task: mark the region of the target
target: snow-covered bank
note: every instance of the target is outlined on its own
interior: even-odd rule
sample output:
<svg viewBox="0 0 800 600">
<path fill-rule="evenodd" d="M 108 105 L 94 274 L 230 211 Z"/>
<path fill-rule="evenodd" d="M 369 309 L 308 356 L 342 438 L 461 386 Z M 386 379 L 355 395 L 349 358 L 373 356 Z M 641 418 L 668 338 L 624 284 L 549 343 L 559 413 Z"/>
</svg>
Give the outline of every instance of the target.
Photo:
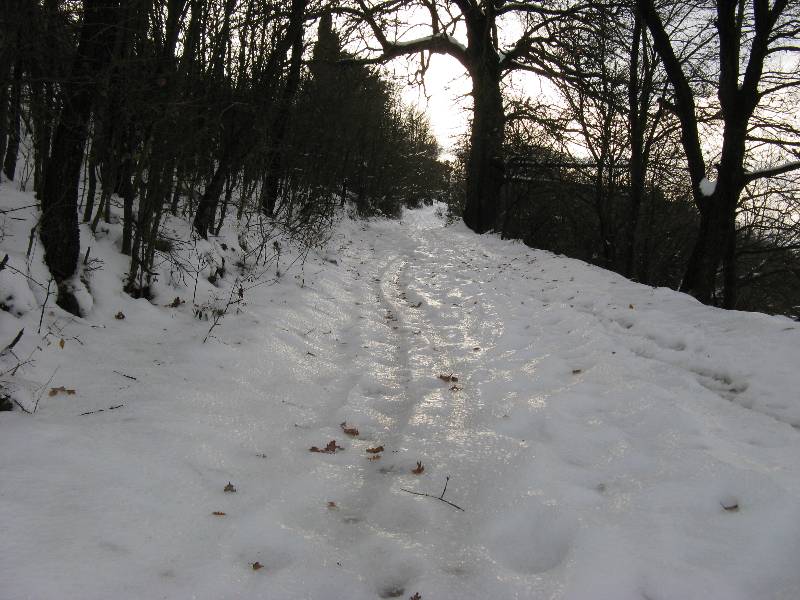
<svg viewBox="0 0 800 600">
<path fill-rule="evenodd" d="M 291 270 L 273 284 L 248 289 L 240 314 L 227 315 L 205 345 L 209 322 L 196 320 L 191 303 L 163 306 L 193 287 L 164 287 L 156 306 L 118 292 L 125 261 L 115 250 L 113 234 L 85 243 L 105 265 L 89 277 L 95 303 L 87 319 L 72 319 L 57 309 L 44 312 L 43 340 L 35 335 L 40 313 L 35 307 L 20 318 L 0 311 L 0 345 L 5 346 L 23 325 L 28 333 L 15 350 L 22 357 L 42 345 L 15 377 L 39 404 L 36 415 L 0 412 L 0 599 L 203 598 L 353 599 L 387 597 L 435 599 L 495 598 L 792 600 L 800 597 L 800 371 L 800 326 L 789 319 L 711 309 L 675 292 L 637 285 L 605 270 L 443 224 L 433 207 L 406 213 L 403 221 L 341 222 L 326 251 L 311 254 L 303 271 Z M 24 265 L 27 229 L 14 221 L 1 245 L 18 269 Z M 232 268 L 217 289 L 201 278 L 200 295 L 224 297 L 235 277 Z M 31 198 L 2 188 L 2 207 L 32 205 Z M 333 440 L 344 449 L 333 453 L 308 452 Z M 33 283 L 28 305 L 45 298 Z M 41 282 L 48 278 L 34 260 L 32 276 Z M 449 475 L 445 498 L 464 512 L 437 500 Z"/>
</svg>

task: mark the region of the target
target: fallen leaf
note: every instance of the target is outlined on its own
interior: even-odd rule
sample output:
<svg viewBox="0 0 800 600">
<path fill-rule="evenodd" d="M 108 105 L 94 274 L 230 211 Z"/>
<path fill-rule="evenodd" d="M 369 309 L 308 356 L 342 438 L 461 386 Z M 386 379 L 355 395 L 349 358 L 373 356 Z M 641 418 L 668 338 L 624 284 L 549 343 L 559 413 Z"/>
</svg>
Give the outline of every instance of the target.
<svg viewBox="0 0 800 600">
<path fill-rule="evenodd" d="M 415 593 L 414 595 L 409 598 L 409 600 L 422 600 L 422 596 L 418 593 Z"/>
<path fill-rule="evenodd" d="M 65 345 L 65 341 L 62 337 L 59 342 L 59 346 L 62 350 L 63 349 Z"/>
<path fill-rule="evenodd" d="M 49 392 L 49 396 L 55 396 L 60 393 L 63 393 L 67 395 L 75 395 L 76 391 L 73 389 L 68 389 L 63 386 L 58 386 L 60 387 L 51 388 Z"/>
<path fill-rule="evenodd" d="M 582 369 L 573 369 L 572 374 L 575 375 L 580 374 L 582 371 Z"/>
<path fill-rule="evenodd" d="M 251 564 L 252 568 L 255 571 L 259 570 L 263 568 L 263 565 L 259 562 L 257 561 Z"/>
<path fill-rule="evenodd" d="M 444 374 L 437 375 L 439 379 L 448 383 L 453 383 L 458 382 L 458 377 L 453 375 L 452 373 L 448 374 L 450 375 Z"/>
<path fill-rule="evenodd" d="M 120 311 L 115 315 L 115 319 L 120 320 L 126 319 L 125 318 L 125 316 L 123 312 L 121 311 Z"/>
<path fill-rule="evenodd" d="M 337 504 L 333 501 L 328 501 L 327 504 L 327 508 L 331 510 L 334 510 L 338 508 Z"/>
<path fill-rule="evenodd" d="M 334 454 L 338 450 L 344 450 L 344 448 L 337 445 L 335 440 L 331 440 L 325 447 L 324 449 L 321 449 L 316 446 L 312 446 L 309 450 L 310 452 L 323 453 Z"/>
<path fill-rule="evenodd" d="M 212 512 L 212 515 L 217 516 L 226 516 L 226 513 L 224 512 L 219 511 L 216 511 Z"/>
<path fill-rule="evenodd" d="M 232 493 L 237 491 L 234 485 L 229 481 L 227 485 L 224 488 L 224 492 Z"/>
<path fill-rule="evenodd" d="M 367 448 L 365 452 L 370 453 L 374 454 L 377 453 L 384 451 L 384 447 L 382 445 L 375 447 L 371 448 Z"/>
<path fill-rule="evenodd" d="M 359 430 L 354 427 L 347 427 L 346 421 L 340 424 L 341 428 L 345 434 L 356 438 L 359 434 Z"/>
<path fill-rule="evenodd" d="M 725 511 L 732 512 L 737 512 L 739 511 L 739 507 L 738 503 L 733 502 L 735 503 L 722 504 L 722 506 Z"/>
<path fill-rule="evenodd" d="M 418 475 L 424 472 L 424 467 L 420 461 L 417 461 L 417 465 L 411 472 Z"/>
<path fill-rule="evenodd" d="M 634 309 L 634 305 L 633 304 L 629 304 L 629 309 Z"/>
<path fill-rule="evenodd" d="M 473 351 L 477 352 L 480 351 L 480 347 L 475 347 L 474 346 Z"/>
</svg>

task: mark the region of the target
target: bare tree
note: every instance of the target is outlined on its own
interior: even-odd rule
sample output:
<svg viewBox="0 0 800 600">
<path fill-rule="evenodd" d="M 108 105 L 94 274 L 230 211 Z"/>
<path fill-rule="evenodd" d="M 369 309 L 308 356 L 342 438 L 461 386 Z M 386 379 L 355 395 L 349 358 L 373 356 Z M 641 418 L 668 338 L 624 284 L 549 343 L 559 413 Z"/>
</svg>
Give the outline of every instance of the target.
<svg viewBox="0 0 800 600">
<path fill-rule="evenodd" d="M 505 119 L 501 82 L 511 71 L 524 70 L 550 77 L 556 75 L 551 58 L 560 41 L 550 34 L 550 26 L 557 21 L 570 18 L 576 24 L 581 21 L 585 5 L 573 2 L 507 2 L 492 0 L 356 0 L 356 5 L 339 9 L 366 23 L 379 46 L 366 61 L 384 62 L 400 56 L 428 53 L 445 54 L 457 59 L 472 80 L 473 113 L 467 169 L 464 221 L 474 231 L 481 233 L 494 229 L 498 224 L 497 200 L 504 182 L 503 150 Z M 396 34 L 400 27 L 400 11 L 429 15 L 426 35 L 412 39 L 403 39 Z M 517 29 L 521 25 L 522 33 L 509 40 L 505 39 L 504 32 L 512 26 Z M 562 70 L 558 75 L 567 77 L 573 75 Z M 458 36 L 467 40 L 463 44 Z"/>
<path fill-rule="evenodd" d="M 800 88 L 800 73 L 796 67 L 797 37 L 800 32 L 800 8 L 796 2 L 776 0 L 771 4 L 766 0 L 721 0 L 688 4 L 669 3 L 659 9 L 653 0 L 637 0 L 637 6 L 650 32 L 671 84 L 673 98 L 663 100 L 680 122 L 682 145 L 686 156 L 694 201 L 700 213 L 700 226 L 693 252 L 687 266 L 682 288 L 704 302 L 711 302 L 716 296 L 718 269 L 724 267 L 724 307 L 736 307 L 737 289 L 736 254 L 736 210 L 742 190 L 752 182 L 800 169 L 797 151 L 798 132 L 787 117 L 777 120 L 758 110 L 761 106 L 774 114 L 773 99 L 778 95 L 786 95 Z M 702 139 L 700 126 L 704 119 L 701 105 L 709 103 L 708 88 L 716 92 L 718 103 L 715 107 L 721 146 L 714 182 L 710 179 L 706 156 L 709 145 Z M 755 138 L 794 151 L 795 157 L 768 168 L 749 170 L 757 159 Z M 708 57 L 716 62 L 716 78 L 708 74 Z"/>
<path fill-rule="evenodd" d="M 84 0 L 80 39 L 69 81 L 63 86 L 62 105 L 52 145 L 42 197 L 42 216 L 40 226 L 40 234 L 45 251 L 45 260 L 59 288 L 57 302 L 64 309 L 75 314 L 80 310 L 69 284 L 70 279 L 76 272 L 80 247 L 77 207 L 79 177 L 96 82 L 110 59 L 110 52 L 116 32 L 114 25 L 119 5 L 119 0 Z"/>
</svg>

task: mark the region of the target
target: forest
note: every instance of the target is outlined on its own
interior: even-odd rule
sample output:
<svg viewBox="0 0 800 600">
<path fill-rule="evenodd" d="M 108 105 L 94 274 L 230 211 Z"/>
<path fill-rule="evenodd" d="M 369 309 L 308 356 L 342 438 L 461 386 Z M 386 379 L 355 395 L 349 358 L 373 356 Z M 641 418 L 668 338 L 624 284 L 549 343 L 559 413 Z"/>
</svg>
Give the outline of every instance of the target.
<svg viewBox="0 0 800 600">
<path fill-rule="evenodd" d="M 92 231 L 111 218 L 109 207 L 118 202 L 124 209 L 121 251 L 131 257 L 125 288 L 133 296 L 147 296 L 154 258 L 169 246 L 158 234 L 166 212 L 192 218 L 197 236 L 214 235 L 227 219 L 259 218 L 313 240 L 327 227 L 336 206 L 352 200 L 360 214 L 397 215 L 399 206 L 441 199 L 476 233 L 493 232 L 611 269 L 642 283 L 685 290 L 706 304 L 795 315 L 800 291 L 800 211 L 798 207 L 798 5 L 793 2 L 509 2 L 414 0 L 367 1 L 147 0 L 85 2 L 12 0 L 3 18 L 0 57 L 0 144 L 5 178 L 35 192 L 42 211 L 38 229 L 62 308 L 78 314 L 69 283 L 78 270 L 79 222 L 90 223 Z M 399 100 L 400 82 L 389 78 L 382 67 L 393 60 L 411 59 L 419 83 L 433 52 L 454 57 L 472 83 L 471 134 L 457 144 L 455 161 L 445 163 L 424 112 Z M 547 80 L 553 92 L 536 96 L 512 82 L 522 74 Z"/>
<path fill-rule="evenodd" d="M 276 599 L 281 600 L 477 600 L 515 598 L 566 600 L 786 600 L 800 598 L 800 27 L 800 0 L 4 0 L 0 25 L 0 600 Z"/>
</svg>

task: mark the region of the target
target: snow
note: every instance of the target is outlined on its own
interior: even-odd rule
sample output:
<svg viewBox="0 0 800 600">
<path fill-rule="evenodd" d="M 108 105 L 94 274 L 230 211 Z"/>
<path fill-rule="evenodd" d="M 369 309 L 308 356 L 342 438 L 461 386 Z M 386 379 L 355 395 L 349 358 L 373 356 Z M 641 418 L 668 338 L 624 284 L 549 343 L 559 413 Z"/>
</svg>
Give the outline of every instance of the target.
<svg viewBox="0 0 800 600">
<path fill-rule="evenodd" d="M 704 196 L 709 197 L 713 195 L 716 188 L 716 181 L 711 181 L 704 177 L 700 182 L 699 186 L 701 192 Z"/>
<path fill-rule="evenodd" d="M 424 600 L 487 598 L 791 600 L 800 597 L 800 398 L 800 325 L 790 319 L 712 309 L 674 291 L 643 286 L 596 267 L 490 236 L 476 236 L 459 223 L 445 227 L 439 206 L 406 212 L 401 222 L 340 220 L 328 245 L 279 278 L 246 290 L 244 305 L 224 318 L 204 345 L 210 322 L 194 319 L 191 282 L 170 277 L 165 264 L 154 303 L 119 292 L 127 262 L 117 251 L 119 225 L 107 226 L 97 240 L 82 229 L 83 243 L 104 267 L 84 274 L 94 303 L 84 320 L 47 307 L 41 336 L 35 335 L 40 309 L 0 314 L 0 346 L 24 326 L 27 332 L 14 352 L 35 361 L 2 379 L 23 390 L 20 403 L 40 401 L 36 415 L 0 412 L 0 598 L 15 599 L 262 598 L 360 599 L 420 595 Z M 199 278 L 196 303 L 227 297 L 236 277 L 237 231 L 226 226 L 220 239 L 186 246 L 187 256 L 228 257 L 226 274 L 215 285 Z M 12 222 L 1 247 L 22 265 L 30 223 Z M 0 186 L 0 206 L 25 206 L 32 198 Z M 30 265 L 32 277 L 47 282 L 38 248 Z M 308 452 L 334 439 L 345 449 L 332 454 Z M 173 219 L 174 238 L 189 239 L 187 224 Z M 368 460 L 367 447 L 385 446 L 379 460 Z M 437 500 L 449 475 L 445 497 L 464 512 Z M 297 255 L 287 246 L 280 261 L 287 266 Z M 343 424 L 359 429 L 358 438 L 344 435 Z M 45 294 L 30 283 L 39 306 Z M 6 355 L 0 373 L 16 362 Z M 165 307 L 176 295 L 187 303 Z"/>
<path fill-rule="evenodd" d="M 439 39 L 447 40 L 451 44 L 459 48 L 462 52 L 466 52 L 467 49 L 465 45 L 453 36 L 445 33 L 438 33 L 409 40 L 392 42 L 391 46 L 400 48 L 422 44 Z"/>
<path fill-rule="evenodd" d="M 22 316 L 35 307 L 36 301 L 24 272 L 25 267 L 24 262 L 20 262 L 18 258 L 9 256 L 9 260 L 0 272 L 0 309 L 5 310 L 18 317 Z M 0 260 L 5 256 L 4 252 Z"/>
<path fill-rule="evenodd" d="M 753 180 L 759 178 L 773 176 L 795 170 L 800 169 L 800 160 L 795 161 L 788 161 L 775 166 L 743 173 L 747 180 Z"/>
</svg>

